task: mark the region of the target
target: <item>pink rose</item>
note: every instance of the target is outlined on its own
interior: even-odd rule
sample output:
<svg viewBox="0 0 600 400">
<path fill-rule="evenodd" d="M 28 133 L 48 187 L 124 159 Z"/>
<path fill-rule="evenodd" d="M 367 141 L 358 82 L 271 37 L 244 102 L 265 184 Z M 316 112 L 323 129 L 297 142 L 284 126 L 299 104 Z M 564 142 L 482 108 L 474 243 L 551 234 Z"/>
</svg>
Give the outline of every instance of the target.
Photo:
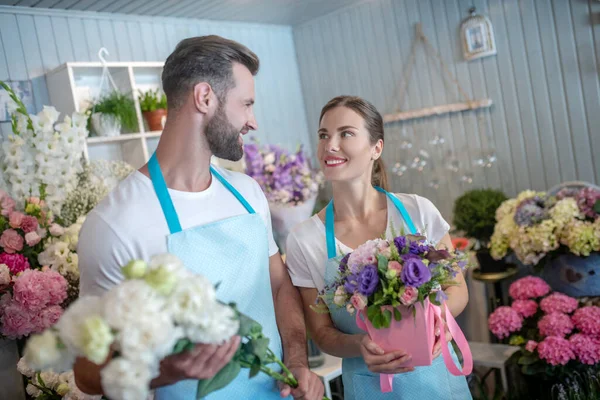
<svg viewBox="0 0 600 400">
<path fill-rule="evenodd" d="M 396 271 L 396 276 L 400 276 L 403 266 L 397 261 L 390 261 L 388 264 L 388 270 L 391 270 Z"/>
<path fill-rule="evenodd" d="M 54 223 L 49 227 L 50 234 L 54 236 L 62 236 L 64 233 L 64 229 L 61 225 Z"/>
<path fill-rule="evenodd" d="M 14 200 L 4 192 L 4 195 L 0 195 L 0 205 L 1 215 L 5 216 L 9 216 L 10 213 L 13 212 L 15 205 L 16 204 Z"/>
<path fill-rule="evenodd" d="M 415 288 L 410 286 L 406 286 L 405 289 L 404 293 L 401 295 L 399 299 L 402 304 L 406 306 L 409 306 L 415 303 L 418 297 L 418 290 Z"/>
<path fill-rule="evenodd" d="M 355 293 L 351 298 L 351 302 L 353 307 L 358 310 L 362 310 L 366 307 L 368 300 L 365 296 L 359 293 Z"/>
<path fill-rule="evenodd" d="M 524 348 L 528 351 L 533 353 L 535 350 L 538 344 L 538 343 L 532 340 L 529 340 Z"/>
<path fill-rule="evenodd" d="M 39 243 L 41 239 L 40 235 L 37 232 L 33 231 L 35 232 L 30 232 L 25 234 L 25 240 L 28 246 L 32 247 Z"/>
<path fill-rule="evenodd" d="M 9 216 L 9 224 L 12 228 L 16 229 L 20 228 L 24 217 L 26 215 L 22 213 L 17 211 L 13 211 Z"/>
<path fill-rule="evenodd" d="M 0 237 L 0 246 L 3 247 L 5 252 L 10 254 L 18 252 L 22 250 L 24 242 L 23 237 L 16 231 L 12 229 L 6 229 Z"/>
<path fill-rule="evenodd" d="M 38 222 L 36 218 L 37 217 L 29 216 L 25 216 L 23 219 L 22 223 L 21 228 L 25 233 L 33 232 L 37 230 L 38 228 Z"/>
<path fill-rule="evenodd" d="M 29 334 L 33 331 L 34 327 L 32 323 L 34 316 L 19 304 L 14 301 L 12 301 L 4 308 L 1 320 L 1 328 L 0 333 L 11 338 L 18 338 Z"/>
</svg>

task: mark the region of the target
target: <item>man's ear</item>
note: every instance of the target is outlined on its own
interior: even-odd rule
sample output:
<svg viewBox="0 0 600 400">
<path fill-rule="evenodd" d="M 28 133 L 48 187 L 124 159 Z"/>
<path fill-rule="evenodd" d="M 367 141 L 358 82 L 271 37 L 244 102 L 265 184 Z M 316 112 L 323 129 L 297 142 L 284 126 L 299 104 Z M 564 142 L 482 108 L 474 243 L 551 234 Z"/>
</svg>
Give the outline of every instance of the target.
<svg viewBox="0 0 600 400">
<path fill-rule="evenodd" d="M 211 103 L 216 101 L 216 97 L 210 85 L 206 82 L 200 82 L 194 86 L 193 97 L 195 106 L 198 111 L 203 114 L 208 114 L 211 107 L 214 105 Z"/>
</svg>

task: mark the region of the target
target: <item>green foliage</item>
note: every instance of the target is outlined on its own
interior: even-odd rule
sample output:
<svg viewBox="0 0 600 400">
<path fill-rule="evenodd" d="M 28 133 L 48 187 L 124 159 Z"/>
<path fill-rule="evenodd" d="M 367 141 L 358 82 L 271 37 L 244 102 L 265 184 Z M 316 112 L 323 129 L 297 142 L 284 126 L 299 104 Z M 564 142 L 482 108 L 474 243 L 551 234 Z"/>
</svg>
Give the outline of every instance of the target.
<svg viewBox="0 0 600 400">
<path fill-rule="evenodd" d="M 483 243 L 488 243 L 493 232 L 495 223 L 495 213 L 497 209 L 507 198 L 503 192 L 497 190 L 487 189 L 475 189 L 465 193 L 456 200 L 454 206 L 454 217 L 453 222 L 458 230 L 465 232 L 466 236 L 477 240 Z"/>
<path fill-rule="evenodd" d="M 93 111 L 95 113 L 100 113 L 113 115 L 120 121 L 123 128 L 130 132 L 135 132 L 138 128 L 137 113 L 136 115 L 134 100 L 128 95 L 114 90 L 113 92 L 99 100 L 98 102 L 94 104 Z"/>
<path fill-rule="evenodd" d="M 165 93 L 160 93 L 159 89 L 154 90 L 150 90 L 144 93 L 140 92 L 138 98 L 140 106 L 142 112 L 148 112 L 155 111 L 161 109 L 167 109 L 167 99 Z"/>
</svg>

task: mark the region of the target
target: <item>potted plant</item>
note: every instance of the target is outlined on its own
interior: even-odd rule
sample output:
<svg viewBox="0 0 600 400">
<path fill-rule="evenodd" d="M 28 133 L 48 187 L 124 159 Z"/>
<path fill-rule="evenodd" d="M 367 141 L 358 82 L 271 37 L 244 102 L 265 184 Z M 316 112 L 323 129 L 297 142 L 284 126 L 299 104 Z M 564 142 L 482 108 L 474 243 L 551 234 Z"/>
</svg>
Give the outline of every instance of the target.
<svg viewBox="0 0 600 400">
<path fill-rule="evenodd" d="M 474 189 L 466 192 L 455 201 L 453 222 L 457 230 L 463 231 L 465 235 L 475 241 L 474 248 L 480 267 L 482 273 L 500 272 L 506 270 L 506 263 L 502 260 L 496 260 L 491 257 L 489 250 L 490 239 L 494 231 L 496 211 L 501 204 L 507 199 L 503 192 L 491 189 Z"/>
<path fill-rule="evenodd" d="M 142 113 L 148 124 L 150 131 L 159 131 L 163 129 L 167 114 L 167 99 L 164 93 L 160 94 L 158 89 L 154 90 L 150 90 L 144 93 L 140 91 L 139 102 Z"/>
<path fill-rule="evenodd" d="M 130 96 L 117 91 L 113 91 L 95 103 L 92 109 L 91 120 L 93 129 L 98 136 L 118 136 L 121 132 L 122 128 L 127 132 L 134 132 L 138 130 L 138 125 L 134 102 Z"/>
</svg>

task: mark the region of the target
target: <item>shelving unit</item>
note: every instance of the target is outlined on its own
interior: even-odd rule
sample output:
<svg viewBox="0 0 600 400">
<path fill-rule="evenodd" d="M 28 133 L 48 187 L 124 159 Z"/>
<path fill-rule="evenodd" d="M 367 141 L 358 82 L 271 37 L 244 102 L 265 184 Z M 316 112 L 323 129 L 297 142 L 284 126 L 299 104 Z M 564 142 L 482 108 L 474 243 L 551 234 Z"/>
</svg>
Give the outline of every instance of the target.
<svg viewBox="0 0 600 400">
<path fill-rule="evenodd" d="M 84 154 L 87 159 L 97 159 L 120 160 L 127 162 L 137 169 L 146 163 L 156 148 L 162 131 L 149 131 L 140 111 L 138 97 L 139 92 L 161 88 L 161 75 L 164 62 L 110 62 L 106 64 L 115 83 L 119 90 L 132 95 L 136 109 L 138 124 L 138 132 L 126 133 L 113 137 L 92 136 L 87 139 Z M 103 66 L 102 62 L 68 62 L 49 72 L 46 77 L 51 105 L 55 106 L 60 113 L 69 115 L 75 111 L 80 112 L 86 110 L 91 102 L 98 94 Z M 109 85 L 104 86 L 105 91 Z"/>
</svg>

